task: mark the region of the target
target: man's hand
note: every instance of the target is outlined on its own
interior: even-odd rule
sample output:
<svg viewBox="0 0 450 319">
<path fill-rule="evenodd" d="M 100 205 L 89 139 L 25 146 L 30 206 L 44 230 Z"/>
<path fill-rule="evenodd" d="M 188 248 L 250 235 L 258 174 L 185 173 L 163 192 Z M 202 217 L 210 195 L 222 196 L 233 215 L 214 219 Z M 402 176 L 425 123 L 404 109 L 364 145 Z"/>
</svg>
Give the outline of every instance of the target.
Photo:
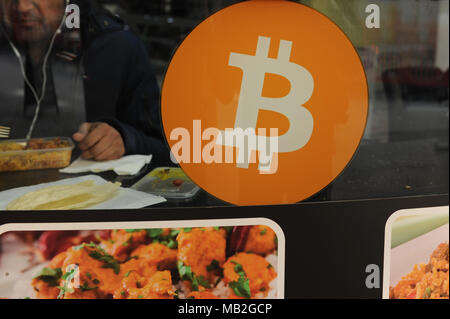
<svg viewBox="0 0 450 319">
<path fill-rule="evenodd" d="M 98 161 L 107 161 L 121 158 L 125 153 L 125 148 L 123 140 L 119 132 L 111 126 L 105 123 L 83 123 L 80 127 L 77 133 L 73 134 L 73 138 L 77 143 L 82 152 L 82 158 L 86 159 L 90 159 Z"/>
</svg>

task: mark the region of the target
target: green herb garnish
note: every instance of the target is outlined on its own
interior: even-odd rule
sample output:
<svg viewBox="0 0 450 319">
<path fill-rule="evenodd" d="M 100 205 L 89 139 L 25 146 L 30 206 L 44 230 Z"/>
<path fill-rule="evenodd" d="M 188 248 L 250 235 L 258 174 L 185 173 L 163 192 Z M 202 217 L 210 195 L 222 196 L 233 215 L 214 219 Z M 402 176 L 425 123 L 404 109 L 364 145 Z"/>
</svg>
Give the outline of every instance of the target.
<svg viewBox="0 0 450 319">
<path fill-rule="evenodd" d="M 126 258 L 124 262 L 125 263 L 133 259 L 137 259 L 135 260 L 139 259 L 139 256 L 130 256 Z"/>
<path fill-rule="evenodd" d="M 182 280 L 186 280 L 191 282 L 193 291 L 198 291 L 199 285 L 200 285 L 206 288 L 210 288 L 210 285 L 208 281 L 202 276 L 196 276 L 192 271 L 190 266 L 188 266 L 184 265 L 182 261 L 178 261 L 177 266 L 181 281 Z"/>
<path fill-rule="evenodd" d="M 431 297 L 431 295 L 432 291 L 430 287 L 427 287 L 425 290 L 423 297 L 423 299 L 427 299 Z"/>
<path fill-rule="evenodd" d="M 58 288 L 60 288 L 60 291 L 57 297 L 57 299 L 62 299 L 66 293 L 67 292 L 72 293 L 75 291 L 71 288 L 66 287 L 68 286 L 63 286 Z"/>
<path fill-rule="evenodd" d="M 93 290 L 98 288 L 97 286 L 93 287 L 91 287 L 88 285 L 89 284 L 85 282 L 84 284 L 80 286 L 80 289 L 83 291 L 88 291 Z"/>
<path fill-rule="evenodd" d="M 164 230 L 162 229 L 157 228 L 155 229 L 149 229 L 145 230 L 147 231 L 148 238 L 149 237 L 153 239 L 155 239 L 161 236 L 162 235 Z"/>
<path fill-rule="evenodd" d="M 231 261 L 231 263 L 235 264 L 234 271 L 240 276 L 245 276 L 245 273 L 243 269 L 242 265 L 235 261 Z"/>
<path fill-rule="evenodd" d="M 35 278 L 44 281 L 48 286 L 53 287 L 58 286 L 58 283 L 62 275 L 62 270 L 59 268 L 54 269 L 48 268 L 43 268 L 41 271 Z"/>
<path fill-rule="evenodd" d="M 178 229 L 173 229 L 172 231 L 171 229 L 170 235 L 171 237 L 175 237 L 179 234 L 180 230 Z"/>
<path fill-rule="evenodd" d="M 167 245 L 168 248 L 172 249 L 176 249 L 178 246 L 177 241 L 176 241 L 172 239 L 170 239 Z"/>
<path fill-rule="evenodd" d="M 112 268 L 115 274 L 119 274 L 120 270 L 120 266 L 118 261 L 112 256 L 107 253 L 107 252 L 97 245 L 91 242 L 90 244 L 84 244 L 77 246 L 73 247 L 74 250 L 79 250 L 83 248 L 92 248 L 95 250 L 89 251 L 88 255 L 92 258 L 100 261 L 104 263 L 103 264 L 102 268 Z"/>
<path fill-rule="evenodd" d="M 86 243 L 84 243 L 77 246 L 73 246 L 72 248 L 74 251 L 78 251 L 82 249 L 87 247 L 90 248 L 97 248 L 97 245 L 94 243 L 92 242 L 88 244 Z"/>
<path fill-rule="evenodd" d="M 239 281 L 231 282 L 229 283 L 229 287 L 232 289 L 236 296 L 247 298 L 251 298 L 251 294 L 249 286 L 249 281 L 246 277 L 240 276 L 238 280 Z"/>
<path fill-rule="evenodd" d="M 185 266 L 182 261 L 178 261 L 177 266 L 181 281 L 182 280 L 187 280 L 192 282 L 193 278 L 193 274 L 190 266 Z"/>
<path fill-rule="evenodd" d="M 206 288 L 210 288 L 210 285 L 208 281 L 202 276 L 195 276 L 194 274 L 194 282 L 195 282 L 198 283 L 196 286 L 197 289 L 195 290 L 198 290 L 198 285 L 200 285 Z M 194 285 L 194 283 L 193 282 L 193 287 Z"/>
<path fill-rule="evenodd" d="M 98 251 L 93 251 L 88 255 L 92 258 L 100 261 L 104 263 L 103 264 L 102 268 L 112 268 L 115 274 L 119 274 L 120 270 L 120 266 L 117 260 L 116 260 L 110 255 L 104 252 Z"/>
<path fill-rule="evenodd" d="M 209 272 L 220 268 L 219 262 L 216 260 L 212 260 L 211 264 L 206 267 L 207 271 Z"/>
<path fill-rule="evenodd" d="M 67 281 L 69 281 L 73 280 L 77 271 L 77 268 L 74 268 L 64 274 L 61 278 Z"/>
<path fill-rule="evenodd" d="M 72 281 L 74 278 L 78 270 L 77 268 L 74 268 L 72 269 L 61 276 L 61 277 L 64 281 L 64 285 L 61 287 L 59 287 L 60 289 L 57 299 L 61 299 L 67 293 L 65 292 L 73 293 L 75 289 L 67 287 L 67 283 Z"/>
<path fill-rule="evenodd" d="M 251 294 L 249 286 L 249 280 L 246 276 L 245 272 L 242 266 L 242 265 L 235 261 L 230 261 L 235 265 L 234 270 L 239 276 L 239 280 L 232 282 L 229 283 L 229 287 L 233 290 L 236 296 L 247 298 L 251 298 Z"/>
</svg>

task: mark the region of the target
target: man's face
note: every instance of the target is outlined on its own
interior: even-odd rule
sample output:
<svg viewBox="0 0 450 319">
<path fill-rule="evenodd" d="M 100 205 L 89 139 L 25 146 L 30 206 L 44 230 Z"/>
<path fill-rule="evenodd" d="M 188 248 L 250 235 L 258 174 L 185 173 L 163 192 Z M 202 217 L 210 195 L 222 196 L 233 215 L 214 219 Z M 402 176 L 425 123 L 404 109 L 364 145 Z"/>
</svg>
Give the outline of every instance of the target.
<svg viewBox="0 0 450 319">
<path fill-rule="evenodd" d="M 64 0 L 0 0 L 0 10 L 1 16 L 6 26 L 12 30 L 14 40 L 21 44 L 36 44 L 48 40 L 54 33 L 60 24 L 64 14 Z"/>
</svg>

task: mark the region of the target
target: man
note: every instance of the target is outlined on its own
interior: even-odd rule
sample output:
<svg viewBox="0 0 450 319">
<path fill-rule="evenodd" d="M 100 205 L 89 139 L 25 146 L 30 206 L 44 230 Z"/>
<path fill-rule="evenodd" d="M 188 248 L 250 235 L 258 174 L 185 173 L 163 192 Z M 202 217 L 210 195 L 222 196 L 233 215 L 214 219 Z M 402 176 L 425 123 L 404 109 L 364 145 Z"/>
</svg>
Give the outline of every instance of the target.
<svg viewBox="0 0 450 319">
<path fill-rule="evenodd" d="M 11 138 L 25 138 L 36 116 L 33 137 L 54 136 L 72 136 L 81 150 L 83 158 L 103 161 L 116 159 L 128 154 L 152 154 L 161 161 L 167 161 L 169 152 L 163 140 L 159 110 L 159 89 L 143 44 L 120 20 L 97 6 L 91 0 L 78 0 L 69 2 L 78 6 L 81 14 L 81 28 L 68 29 L 63 18 L 67 4 L 66 0 L 0 0 L 0 125 L 11 127 Z"/>
</svg>

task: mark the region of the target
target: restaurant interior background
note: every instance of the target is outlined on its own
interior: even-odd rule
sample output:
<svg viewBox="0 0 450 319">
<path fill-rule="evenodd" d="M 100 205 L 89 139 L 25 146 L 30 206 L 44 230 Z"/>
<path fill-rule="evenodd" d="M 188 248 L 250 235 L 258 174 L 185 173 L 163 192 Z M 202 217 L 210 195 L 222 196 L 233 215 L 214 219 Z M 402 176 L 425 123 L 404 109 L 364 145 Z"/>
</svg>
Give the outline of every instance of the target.
<svg viewBox="0 0 450 319">
<path fill-rule="evenodd" d="M 366 71 L 370 95 L 370 109 L 367 127 L 362 143 L 351 163 L 331 186 L 309 200 L 341 200 L 438 194 L 448 194 L 449 143 L 449 93 L 448 80 L 449 58 L 449 1 L 411 0 L 345 0 L 303 0 L 297 1 L 316 9 L 338 24 L 351 40 L 359 53 Z M 110 10 L 120 15 L 144 40 L 153 63 L 154 69 L 161 85 L 171 56 L 187 34 L 200 22 L 215 11 L 239 1 L 233 0 L 154 0 L 150 1 L 128 0 L 115 1 L 101 0 L 102 4 Z M 366 14 L 365 9 L 370 2 L 379 5 L 381 14 L 381 25 L 379 29 L 368 29 L 365 25 Z M 209 197 L 203 205 L 217 205 L 222 203 Z"/>
</svg>

